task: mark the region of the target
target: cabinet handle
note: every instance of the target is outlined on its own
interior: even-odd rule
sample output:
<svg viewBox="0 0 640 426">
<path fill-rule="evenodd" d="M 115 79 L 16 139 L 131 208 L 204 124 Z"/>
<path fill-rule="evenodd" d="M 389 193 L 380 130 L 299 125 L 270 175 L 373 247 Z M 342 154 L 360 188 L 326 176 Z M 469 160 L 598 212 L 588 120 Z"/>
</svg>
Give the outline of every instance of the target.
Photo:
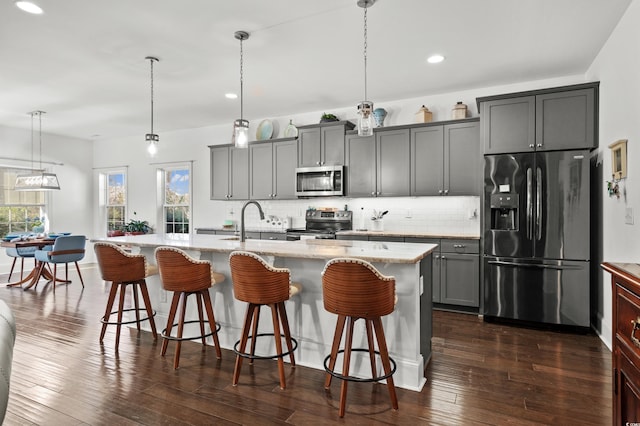
<svg viewBox="0 0 640 426">
<path fill-rule="evenodd" d="M 447 195 L 448 195 L 449 191 L 450 190 L 444 190 L 444 194 Z"/>
<path fill-rule="evenodd" d="M 382 192 L 378 191 L 377 190 L 376 195 L 380 195 L 381 193 Z"/>
<path fill-rule="evenodd" d="M 536 145 L 538 146 L 537 147 L 539 148 L 543 146 L 544 145 L 540 143 Z"/>
<path fill-rule="evenodd" d="M 370 193 L 372 194 L 370 195 L 375 196 L 376 195 L 375 192 L 376 191 Z"/>
<path fill-rule="evenodd" d="M 317 160 L 316 165 L 321 165 L 320 161 L 318 161 Z"/>
<path fill-rule="evenodd" d="M 640 348 L 640 339 L 634 336 L 636 330 L 640 329 L 640 316 L 635 320 L 631 320 L 631 324 L 633 325 L 631 332 L 630 338 L 632 342 L 636 347 Z"/>
<path fill-rule="evenodd" d="M 534 148 L 534 144 L 529 144 L 530 149 L 531 148 Z"/>
<path fill-rule="evenodd" d="M 464 248 L 467 246 L 463 244 L 454 244 L 453 247 L 456 248 Z"/>
<path fill-rule="evenodd" d="M 440 190 L 438 191 L 439 195 L 442 195 L 443 191 L 444 190 Z"/>
</svg>

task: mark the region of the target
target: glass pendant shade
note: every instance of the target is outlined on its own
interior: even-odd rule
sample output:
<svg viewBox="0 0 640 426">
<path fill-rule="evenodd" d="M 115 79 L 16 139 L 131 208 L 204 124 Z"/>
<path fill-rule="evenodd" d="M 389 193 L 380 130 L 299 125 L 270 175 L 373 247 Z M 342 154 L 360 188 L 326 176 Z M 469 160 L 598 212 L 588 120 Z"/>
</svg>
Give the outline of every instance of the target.
<svg viewBox="0 0 640 426">
<path fill-rule="evenodd" d="M 374 123 L 373 114 L 373 102 L 367 101 L 362 101 L 357 107 L 358 111 L 358 115 L 357 126 L 358 136 L 372 136 L 373 134 Z"/>
<path fill-rule="evenodd" d="M 33 173 L 17 176 L 14 189 L 17 191 L 32 191 L 55 190 L 59 190 L 60 188 L 59 182 L 56 174 L 43 172 L 33 172 Z"/>
<path fill-rule="evenodd" d="M 238 119 L 234 121 L 234 132 L 233 136 L 234 142 L 235 147 L 240 148 L 245 148 L 248 146 L 249 134 L 249 121 L 242 119 Z"/>
<path fill-rule="evenodd" d="M 157 134 L 149 133 L 145 135 L 145 139 L 148 143 L 147 150 L 148 154 L 152 157 L 155 157 L 158 151 L 158 147 L 159 137 Z"/>
</svg>

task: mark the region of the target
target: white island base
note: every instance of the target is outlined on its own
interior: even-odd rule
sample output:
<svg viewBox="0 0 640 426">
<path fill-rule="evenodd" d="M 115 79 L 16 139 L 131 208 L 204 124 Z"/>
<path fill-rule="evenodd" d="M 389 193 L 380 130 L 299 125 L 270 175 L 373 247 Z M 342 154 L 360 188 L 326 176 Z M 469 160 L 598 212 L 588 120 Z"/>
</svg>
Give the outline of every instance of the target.
<svg viewBox="0 0 640 426">
<path fill-rule="evenodd" d="M 221 236 L 207 235 L 180 237 L 146 235 L 99 239 L 119 244 L 126 244 L 146 255 L 149 262 L 155 265 L 154 248 L 161 245 L 182 248 L 195 258 L 211 261 L 215 270 L 226 275 L 226 281 L 210 289 L 216 320 L 221 326 L 218 336 L 221 347 L 231 349 L 239 339 L 247 306 L 234 298 L 228 259 L 229 253 L 234 250 L 246 250 L 259 254 L 274 266 L 290 268 L 292 281 L 302 283 L 302 292 L 285 303 L 292 335 L 298 342 L 295 358 L 298 365 L 324 370 L 323 360 L 330 352 L 337 316 L 325 311 L 322 296 L 321 273 L 327 261 L 335 257 L 354 257 L 370 261 L 383 275 L 395 276 L 398 301 L 394 312 L 382 319 L 390 355 L 397 364 L 394 380 L 395 386 L 419 392 L 425 384 L 424 370 L 431 357 L 432 319 L 431 284 L 431 253 L 436 246 L 432 244 L 386 243 L 359 241 L 325 240 L 275 241 L 250 240 L 246 242 L 223 240 Z M 158 275 L 147 279 L 152 306 L 158 312 L 155 318 L 158 331 L 165 328 L 171 297 L 162 287 Z M 353 352 L 351 373 L 363 377 L 372 377 L 367 353 Z M 354 335 L 353 348 L 367 348 L 364 321 L 357 321 Z M 272 337 L 260 337 L 257 342 L 256 352 L 263 355 L 276 353 Z M 271 313 L 269 307 L 262 307 L 259 333 L 272 333 Z M 190 299 L 187 320 L 198 318 L 194 299 Z M 199 335 L 198 325 L 185 326 L 184 336 Z M 147 323 L 142 323 L 146 330 L 150 330 Z M 341 366 L 342 359 L 338 359 L 337 366 Z"/>
</svg>

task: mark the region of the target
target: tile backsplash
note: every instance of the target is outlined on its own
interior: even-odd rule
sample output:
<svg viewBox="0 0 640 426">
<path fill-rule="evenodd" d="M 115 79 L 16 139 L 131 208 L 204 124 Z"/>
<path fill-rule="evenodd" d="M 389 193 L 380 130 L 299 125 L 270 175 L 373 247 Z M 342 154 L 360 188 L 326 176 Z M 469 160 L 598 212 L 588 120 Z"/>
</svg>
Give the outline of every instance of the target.
<svg viewBox="0 0 640 426">
<path fill-rule="evenodd" d="M 318 208 L 327 207 L 342 209 L 346 206 L 353 211 L 354 228 L 360 229 L 364 215 L 364 228 L 372 229 L 371 217 L 374 211 L 389 211 L 384 217 L 384 231 L 410 232 L 414 231 L 438 234 L 453 234 L 478 236 L 480 232 L 480 197 L 467 196 L 463 197 L 444 196 L 436 197 L 326 198 L 291 200 L 259 200 L 265 214 L 283 218 L 290 218 L 291 227 L 302 229 L 305 225 L 304 211 L 310 207 Z M 206 220 L 194 217 L 195 228 L 218 228 L 227 220 L 232 220 L 239 224 L 241 209 L 244 203 L 240 201 L 211 201 L 213 207 Z M 263 228 L 256 206 L 250 205 L 245 210 L 246 228 Z"/>
</svg>

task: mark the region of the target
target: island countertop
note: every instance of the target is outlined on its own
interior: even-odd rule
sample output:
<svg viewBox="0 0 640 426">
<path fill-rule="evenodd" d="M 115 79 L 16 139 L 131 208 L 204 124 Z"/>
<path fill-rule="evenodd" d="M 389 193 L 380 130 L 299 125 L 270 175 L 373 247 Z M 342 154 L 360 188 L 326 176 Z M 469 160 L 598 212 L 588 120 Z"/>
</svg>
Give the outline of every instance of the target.
<svg viewBox="0 0 640 426">
<path fill-rule="evenodd" d="M 329 259 L 339 257 L 350 257 L 357 258 L 371 262 L 415 264 L 431 253 L 437 248 L 437 244 L 411 244 L 386 242 L 310 239 L 295 241 L 267 240 L 249 240 L 242 242 L 229 235 L 146 234 L 142 235 L 114 237 L 94 238 L 92 242 L 102 241 L 141 247 L 147 247 L 170 246 L 188 250 L 223 253 L 238 250 L 243 250 L 270 256 L 307 259 Z"/>
</svg>

